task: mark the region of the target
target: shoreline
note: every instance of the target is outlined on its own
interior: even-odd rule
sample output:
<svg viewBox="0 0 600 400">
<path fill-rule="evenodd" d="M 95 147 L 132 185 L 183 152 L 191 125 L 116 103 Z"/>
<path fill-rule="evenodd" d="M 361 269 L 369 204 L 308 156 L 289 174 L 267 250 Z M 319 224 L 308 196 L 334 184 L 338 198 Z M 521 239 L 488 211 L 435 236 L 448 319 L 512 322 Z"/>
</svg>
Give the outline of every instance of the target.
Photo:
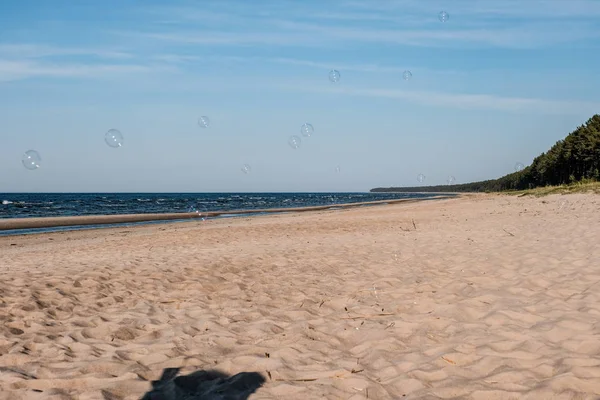
<svg viewBox="0 0 600 400">
<path fill-rule="evenodd" d="M 380 205 L 402 203 L 409 203 L 427 200 L 435 200 L 452 198 L 457 196 L 448 196 L 438 195 L 425 198 L 413 199 L 403 199 L 381 200 L 365 202 L 335 204 L 316 206 L 285 208 L 274 208 L 266 209 L 210 211 L 202 213 L 170 213 L 95 215 L 52 217 L 8 218 L 0 219 L 0 232 L 16 230 L 3 236 L 22 234 L 22 230 L 89 226 L 89 229 L 96 229 L 91 226 L 112 225 L 121 225 L 133 223 L 174 222 L 207 217 L 240 216 L 244 215 L 263 214 L 318 211 L 334 209 L 342 209 L 373 205 Z"/>
</svg>

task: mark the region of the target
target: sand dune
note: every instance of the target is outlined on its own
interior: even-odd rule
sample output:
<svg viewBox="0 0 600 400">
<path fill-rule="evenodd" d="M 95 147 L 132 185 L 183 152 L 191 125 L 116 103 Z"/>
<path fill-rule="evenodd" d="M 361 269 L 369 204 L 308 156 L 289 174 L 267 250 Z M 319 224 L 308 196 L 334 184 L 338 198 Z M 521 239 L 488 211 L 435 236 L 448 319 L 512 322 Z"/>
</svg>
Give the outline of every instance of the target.
<svg viewBox="0 0 600 400">
<path fill-rule="evenodd" d="M 259 372 L 267 380 L 249 399 L 600 399 L 600 196 L 576 195 L 535 198 L 480 195 L 455 199 L 354 209 L 125 228 L 0 238 L 0 399 L 140 399 L 168 368 L 181 368 L 181 375 L 214 368 L 230 376 L 245 372 Z"/>
</svg>

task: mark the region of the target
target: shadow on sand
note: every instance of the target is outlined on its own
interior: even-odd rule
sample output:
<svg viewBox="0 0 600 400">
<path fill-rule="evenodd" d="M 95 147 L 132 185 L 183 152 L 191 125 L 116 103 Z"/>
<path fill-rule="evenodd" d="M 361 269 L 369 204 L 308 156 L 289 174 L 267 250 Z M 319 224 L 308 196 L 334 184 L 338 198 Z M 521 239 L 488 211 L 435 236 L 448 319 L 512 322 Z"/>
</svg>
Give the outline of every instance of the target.
<svg viewBox="0 0 600 400">
<path fill-rule="evenodd" d="M 177 376 L 180 370 L 179 368 L 168 368 L 163 370 L 161 378 L 157 381 L 152 381 L 152 389 L 143 396 L 140 400 L 246 400 L 253 393 L 264 384 L 265 379 L 261 374 L 254 372 L 243 372 L 232 376 L 228 376 L 222 372 L 211 370 L 200 370 L 184 376 Z"/>
</svg>

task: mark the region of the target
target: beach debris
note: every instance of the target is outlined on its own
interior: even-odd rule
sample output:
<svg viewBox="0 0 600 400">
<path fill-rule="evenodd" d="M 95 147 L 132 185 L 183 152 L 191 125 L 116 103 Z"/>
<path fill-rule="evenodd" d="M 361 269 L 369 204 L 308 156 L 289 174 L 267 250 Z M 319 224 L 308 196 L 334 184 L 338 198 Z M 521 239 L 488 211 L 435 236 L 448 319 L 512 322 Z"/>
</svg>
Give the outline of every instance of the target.
<svg viewBox="0 0 600 400">
<path fill-rule="evenodd" d="M 367 319 L 379 317 L 383 316 L 387 316 L 396 315 L 393 313 L 379 313 L 377 314 L 369 315 L 353 316 L 355 317 L 350 316 L 346 317 L 342 317 L 342 319 L 356 320 L 357 319 Z"/>
<path fill-rule="evenodd" d="M 509 235 L 514 237 L 515 235 L 514 234 L 510 232 L 505 229 L 503 229 L 503 231 L 509 234 Z"/>
<path fill-rule="evenodd" d="M 34 375 L 30 374 L 20 369 L 8 367 L 0 367 L 0 372 L 11 372 L 17 374 L 21 376 L 25 379 L 39 379 Z"/>
<path fill-rule="evenodd" d="M 309 382 L 318 380 L 318 378 L 309 378 L 291 379 L 286 379 L 278 378 L 274 380 L 277 381 L 282 381 L 301 382 Z"/>
<path fill-rule="evenodd" d="M 441 358 L 445 361 L 451 364 L 456 365 L 456 362 L 452 361 L 452 360 L 447 358 L 443 356 Z"/>
</svg>

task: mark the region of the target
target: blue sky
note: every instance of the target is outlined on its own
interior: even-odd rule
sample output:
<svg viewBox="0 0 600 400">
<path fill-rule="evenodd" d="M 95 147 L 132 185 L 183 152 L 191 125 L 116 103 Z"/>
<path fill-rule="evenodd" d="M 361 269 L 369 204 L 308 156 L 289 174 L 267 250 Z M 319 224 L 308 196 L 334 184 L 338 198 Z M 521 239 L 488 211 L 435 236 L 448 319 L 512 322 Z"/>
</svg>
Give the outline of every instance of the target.
<svg viewBox="0 0 600 400">
<path fill-rule="evenodd" d="M 377 186 L 419 186 L 418 173 L 427 176 L 423 185 L 444 184 L 450 174 L 460 183 L 495 178 L 511 172 L 516 162 L 526 164 L 600 110 L 598 67 L 600 59 L 600 0 L 363 0 L 296 1 L 270 0 L 131 1 L 11 0 L 0 2 L 0 191 L 193 191 L 365 191 Z M 286 142 L 306 121 L 314 126 L 314 133 L 295 151 Z M 21 163 L 21 155 L 32 148 L 42 155 L 41 168 L 30 172 Z M 114 149 L 105 144 L 103 135 L 113 127 L 125 136 L 123 147 Z M 341 79 L 336 85 L 327 80 L 330 69 L 340 70 Z M 197 119 L 204 114 L 212 121 L 208 129 L 198 128 Z M 451 16 L 446 23 L 438 21 L 441 10 Z M 404 70 L 412 71 L 412 80 L 402 80 Z M 249 175 L 240 171 L 245 163 L 253 168 Z"/>
</svg>

